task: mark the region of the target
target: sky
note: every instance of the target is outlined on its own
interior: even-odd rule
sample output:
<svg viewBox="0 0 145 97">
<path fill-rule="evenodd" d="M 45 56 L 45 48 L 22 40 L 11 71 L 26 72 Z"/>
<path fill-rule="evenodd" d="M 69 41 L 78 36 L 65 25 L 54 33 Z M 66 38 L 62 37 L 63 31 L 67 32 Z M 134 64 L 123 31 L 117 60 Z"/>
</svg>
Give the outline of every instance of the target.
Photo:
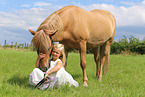
<svg viewBox="0 0 145 97">
<path fill-rule="evenodd" d="M 28 30 L 29 29 L 36 31 L 39 26 L 45 19 L 46 18 L 55 11 L 58 10 L 63 7 L 69 5 L 73 5 L 78 6 L 83 9 L 89 11 L 93 10 L 94 9 L 101 9 L 110 11 L 115 17 L 116 19 L 117 25 L 115 37 L 115 41 L 124 37 L 122 36 L 124 35 L 128 38 L 132 36 L 141 40 L 145 37 L 145 0 L 0 0 L 0 44 L 3 45 L 6 39 L 8 44 L 12 43 L 10 42 L 21 44 L 26 42 L 27 43 L 31 43 L 31 41 L 33 37 Z"/>
</svg>

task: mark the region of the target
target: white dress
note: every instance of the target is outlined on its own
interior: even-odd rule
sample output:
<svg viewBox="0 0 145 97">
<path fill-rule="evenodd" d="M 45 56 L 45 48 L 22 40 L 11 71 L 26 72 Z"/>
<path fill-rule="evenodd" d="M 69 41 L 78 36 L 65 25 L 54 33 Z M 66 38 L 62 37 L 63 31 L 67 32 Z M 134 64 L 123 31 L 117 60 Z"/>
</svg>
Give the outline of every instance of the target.
<svg viewBox="0 0 145 97">
<path fill-rule="evenodd" d="M 61 86 L 61 85 L 68 84 L 69 86 L 73 86 L 77 87 L 79 86 L 78 82 L 74 80 L 72 76 L 66 71 L 65 71 L 64 67 L 61 68 L 55 73 L 49 75 L 49 79 L 48 81 L 43 83 L 43 84 L 38 87 L 43 90 L 43 89 L 50 88 L 48 89 L 53 89 L 53 87 L 56 87 L 57 88 Z M 29 83 L 34 86 L 36 86 L 44 77 L 45 72 L 42 71 L 38 68 L 35 68 L 30 75 L 29 79 Z M 58 59 L 56 61 L 51 61 L 50 66 L 50 67 L 46 72 L 47 72 L 57 65 L 57 62 L 62 60 Z"/>
</svg>

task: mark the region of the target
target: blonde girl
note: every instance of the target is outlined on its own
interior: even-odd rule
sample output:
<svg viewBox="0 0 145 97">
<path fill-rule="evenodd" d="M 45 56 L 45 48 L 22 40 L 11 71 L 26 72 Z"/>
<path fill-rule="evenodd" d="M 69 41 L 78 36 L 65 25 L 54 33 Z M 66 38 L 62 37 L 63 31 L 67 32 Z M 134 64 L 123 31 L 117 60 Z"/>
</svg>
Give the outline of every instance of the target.
<svg viewBox="0 0 145 97">
<path fill-rule="evenodd" d="M 42 72 L 39 68 L 35 68 L 30 75 L 29 81 L 31 85 L 35 86 L 40 80 L 44 78 L 44 77 L 49 77 L 49 80 L 40 86 L 38 87 L 41 89 L 47 89 L 45 88 L 53 89 L 54 87 L 57 88 L 61 86 L 62 85 L 68 84 L 69 86 L 73 86 L 77 87 L 79 86 L 78 82 L 74 80 L 72 76 L 64 69 L 64 65 L 66 61 L 66 57 L 64 51 L 64 46 L 61 44 L 55 44 L 53 48 L 52 54 L 52 58 L 50 64 L 50 68 L 45 72 L 47 73 Z M 45 57 L 45 54 L 40 53 L 37 59 L 36 64 L 36 66 L 39 62 L 39 60 Z M 45 76 L 44 75 L 45 73 Z"/>
</svg>

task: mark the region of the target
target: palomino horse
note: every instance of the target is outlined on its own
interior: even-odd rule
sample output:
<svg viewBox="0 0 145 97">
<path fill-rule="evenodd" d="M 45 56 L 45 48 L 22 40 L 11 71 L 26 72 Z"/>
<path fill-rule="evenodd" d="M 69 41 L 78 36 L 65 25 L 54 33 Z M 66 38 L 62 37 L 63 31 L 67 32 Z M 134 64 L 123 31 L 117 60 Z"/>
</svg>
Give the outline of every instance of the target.
<svg viewBox="0 0 145 97">
<path fill-rule="evenodd" d="M 97 69 L 96 73 L 100 81 L 102 78 L 102 69 L 104 64 L 104 71 L 106 71 L 109 63 L 110 47 L 111 44 L 114 39 L 115 32 L 116 26 L 116 21 L 114 17 L 110 12 L 103 10 L 96 9 L 91 11 L 86 11 L 78 7 L 74 6 L 67 6 L 53 13 L 42 22 L 36 32 L 29 29 L 29 30 L 34 36 L 32 40 L 33 43 L 39 52 L 46 53 L 47 53 L 47 56 L 41 60 L 41 68 L 44 68 L 48 63 L 48 62 L 50 51 L 52 44 L 51 40 L 53 39 L 54 42 L 58 42 L 64 44 L 66 56 L 68 55 L 68 51 L 72 48 L 79 50 L 80 56 L 80 63 L 83 73 L 83 77 L 84 85 L 88 86 L 87 85 L 87 80 L 88 82 L 86 71 L 86 50 L 88 49 L 92 49 L 94 56 L 94 57 L 96 64 Z M 100 70 L 99 72 L 98 62 L 100 62 Z M 98 48 L 99 46 L 100 53 L 98 53 Z M 99 54 L 100 56 L 97 55 Z"/>
</svg>

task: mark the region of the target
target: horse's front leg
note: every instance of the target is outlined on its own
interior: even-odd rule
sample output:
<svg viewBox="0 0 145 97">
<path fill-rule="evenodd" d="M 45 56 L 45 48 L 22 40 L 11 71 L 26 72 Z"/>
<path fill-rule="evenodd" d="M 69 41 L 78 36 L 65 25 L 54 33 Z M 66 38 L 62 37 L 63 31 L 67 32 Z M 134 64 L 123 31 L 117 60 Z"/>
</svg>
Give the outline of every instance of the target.
<svg viewBox="0 0 145 97">
<path fill-rule="evenodd" d="M 88 78 L 87 80 L 86 67 L 86 41 L 81 41 L 80 44 L 80 50 L 79 48 L 80 56 L 80 63 L 83 73 L 83 85 L 85 86 L 89 86 L 87 84 Z"/>
</svg>

